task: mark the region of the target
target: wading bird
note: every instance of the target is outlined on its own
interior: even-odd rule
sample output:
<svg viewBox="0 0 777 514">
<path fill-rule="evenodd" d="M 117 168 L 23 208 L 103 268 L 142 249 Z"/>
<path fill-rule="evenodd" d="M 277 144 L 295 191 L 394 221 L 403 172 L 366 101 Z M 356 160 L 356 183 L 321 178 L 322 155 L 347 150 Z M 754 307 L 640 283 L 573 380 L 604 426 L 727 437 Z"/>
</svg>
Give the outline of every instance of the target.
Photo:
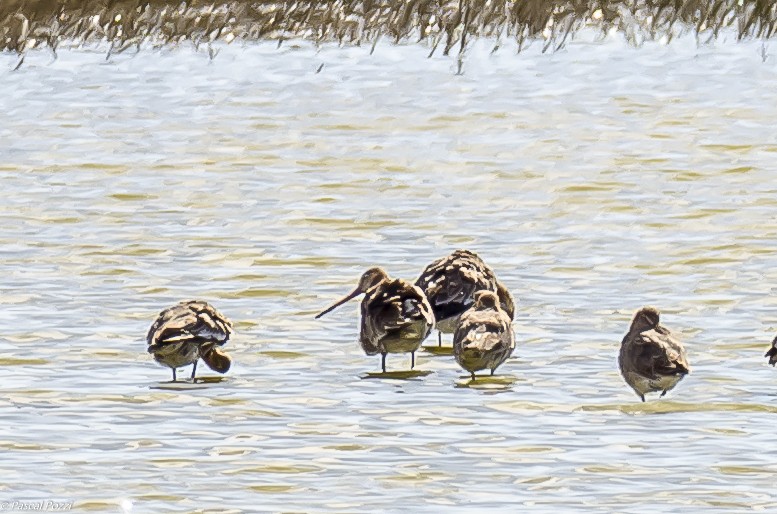
<svg viewBox="0 0 777 514">
<path fill-rule="evenodd" d="M 231 357 L 219 347 L 226 343 L 233 331 L 231 322 L 211 305 L 203 301 L 190 300 L 181 302 L 161 312 L 150 328 L 147 336 L 148 350 L 157 362 L 172 369 L 173 381 L 177 381 L 176 372 L 177 368 L 193 364 L 191 379 L 194 380 L 198 361 L 200 357 L 210 369 L 220 373 L 226 373 L 231 365 Z"/>
<path fill-rule="evenodd" d="M 769 364 L 773 366 L 777 363 L 777 338 L 776 336 L 772 343 L 772 347 L 766 352 L 765 357 L 769 357 Z"/>
<path fill-rule="evenodd" d="M 622 341 L 618 360 L 621 373 L 627 383 L 644 402 L 646 393 L 662 391 L 661 398 L 674 387 L 690 370 L 685 350 L 682 344 L 672 336 L 670 331 L 659 323 L 659 311 L 652 307 L 644 307 L 635 314 L 628 332 Z"/>
<path fill-rule="evenodd" d="M 514 315 L 514 301 L 512 295 L 497 279 L 490 267 L 476 254 L 468 250 L 456 250 L 451 254 L 433 262 L 425 268 L 415 283 L 426 295 L 433 310 L 438 331 L 438 345 L 442 346 L 442 333 L 453 333 L 458 325 L 460 316 L 474 304 L 474 295 L 477 291 L 484 290 L 497 292 L 502 308 L 512 320 Z"/>
<path fill-rule="evenodd" d="M 360 345 L 367 355 L 382 354 L 381 364 L 383 372 L 387 371 L 385 363 L 387 353 L 411 353 L 411 370 L 415 365 L 414 353 L 429 334 L 434 326 L 434 319 L 431 306 L 421 290 L 405 280 L 399 279 L 391 279 L 382 268 L 376 267 L 368 270 L 362 275 L 356 288 L 348 295 L 320 313 L 315 318 L 320 317 L 359 295 L 364 294 L 361 304 L 361 316 Z"/>
<path fill-rule="evenodd" d="M 512 353 L 515 346 L 514 335 L 510 318 L 501 308 L 498 296 L 490 291 L 477 291 L 475 295 L 475 304 L 461 316 L 460 322 L 454 334 L 453 346 L 455 359 L 461 367 L 470 373 L 473 380 L 475 380 L 475 372 L 485 369 L 490 369 L 492 376 L 495 371 Z"/>
</svg>

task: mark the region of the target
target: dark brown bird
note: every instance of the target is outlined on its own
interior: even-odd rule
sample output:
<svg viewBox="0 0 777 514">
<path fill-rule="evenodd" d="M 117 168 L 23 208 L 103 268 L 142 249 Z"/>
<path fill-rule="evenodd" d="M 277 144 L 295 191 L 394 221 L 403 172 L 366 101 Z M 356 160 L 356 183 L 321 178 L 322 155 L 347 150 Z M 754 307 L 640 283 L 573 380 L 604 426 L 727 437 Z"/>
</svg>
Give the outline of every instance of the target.
<svg viewBox="0 0 777 514">
<path fill-rule="evenodd" d="M 193 364 L 191 379 L 195 379 L 197 363 L 200 357 L 210 369 L 225 374 L 231 366 L 231 357 L 219 347 L 225 344 L 233 332 L 231 322 L 211 305 L 203 301 L 191 300 L 184 301 L 162 311 L 150 328 L 147 337 L 148 350 L 157 362 L 172 369 L 173 381 L 177 381 L 176 372 L 177 368 Z"/>
<path fill-rule="evenodd" d="M 382 268 L 376 267 L 368 270 L 362 275 L 356 288 L 348 295 L 320 313 L 315 318 L 320 317 L 361 294 L 365 295 L 361 303 L 361 318 L 360 345 L 367 355 L 381 354 L 382 370 L 386 371 L 385 361 L 387 353 L 411 353 L 411 370 L 414 366 L 414 353 L 429 334 L 434 326 L 434 318 L 428 301 L 421 290 L 405 280 L 399 279 L 391 279 Z"/>
<path fill-rule="evenodd" d="M 777 338 L 776 336 L 772 343 L 772 347 L 766 352 L 765 357 L 769 357 L 769 364 L 773 366 L 777 363 Z"/>
<path fill-rule="evenodd" d="M 661 397 L 677 385 L 682 378 L 691 371 L 683 345 L 671 335 L 670 331 L 659 323 L 659 311 L 652 307 L 644 307 L 635 314 L 628 332 L 622 341 L 618 360 L 621 372 L 626 382 L 644 402 L 646 393 L 662 391 Z"/>
<path fill-rule="evenodd" d="M 474 294 L 481 290 L 493 291 L 498 294 L 502 308 L 512 320 L 514 315 L 514 301 L 512 295 L 497 279 L 491 268 L 476 254 L 468 250 L 456 250 L 451 254 L 435 261 L 425 268 L 415 283 L 426 295 L 433 310 L 438 331 L 438 344 L 442 346 L 442 333 L 453 333 L 458 325 L 460 316 L 474 304 Z"/>
<path fill-rule="evenodd" d="M 474 381 L 476 371 L 490 368 L 492 376 L 496 370 L 512 353 L 515 346 L 514 335 L 510 317 L 501 309 L 498 295 L 490 291 L 479 291 L 474 294 L 475 304 L 467 311 L 461 315 L 460 322 L 454 334 L 453 347 L 456 360 L 462 368 L 469 372 Z"/>
</svg>

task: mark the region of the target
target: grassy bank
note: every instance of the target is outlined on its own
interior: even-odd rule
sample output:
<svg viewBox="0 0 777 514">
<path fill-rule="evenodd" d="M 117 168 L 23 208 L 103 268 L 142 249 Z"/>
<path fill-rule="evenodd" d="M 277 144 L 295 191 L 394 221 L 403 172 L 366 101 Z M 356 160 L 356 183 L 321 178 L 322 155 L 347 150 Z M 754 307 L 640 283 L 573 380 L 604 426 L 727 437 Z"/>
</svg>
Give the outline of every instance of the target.
<svg viewBox="0 0 777 514">
<path fill-rule="evenodd" d="M 317 42 L 334 41 L 346 44 L 371 45 L 382 37 L 395 42 L 426 41 L 432 52 L 462 52 L 471 38 L 486 36 L 497 40 L 514 39 L 521 45 L 533 40 L 542 42 L 544 50 L 555 50 L 563 46 L 574 32 L 587 25 L 604 32 L 616 28 L 635 44 L 662 37 L 671 37 L 683 32 L 693 32 L 706 39 L 716 37 L 720 30 L 730 28 L 740 37 L 766 38 L 774 35 L 777 12 L 772 2 L 727 0 L 697 1 L 668 0 L 642 1 L 457 0 L 449 2 L 424 0 L 393 1 L 389 0 L 287 1 L 200 1 L 182 2 L 159 0 L 1 0 L 0 5 L 0 49 L 22 53 L 34 47 L 48 47 L 55 51 L 63 43 L 107 42 L 114 53 L 144 46 L 176 45 L 187 42 L 197 46 L 217 41 L 306 39 Z"/>
</svg>

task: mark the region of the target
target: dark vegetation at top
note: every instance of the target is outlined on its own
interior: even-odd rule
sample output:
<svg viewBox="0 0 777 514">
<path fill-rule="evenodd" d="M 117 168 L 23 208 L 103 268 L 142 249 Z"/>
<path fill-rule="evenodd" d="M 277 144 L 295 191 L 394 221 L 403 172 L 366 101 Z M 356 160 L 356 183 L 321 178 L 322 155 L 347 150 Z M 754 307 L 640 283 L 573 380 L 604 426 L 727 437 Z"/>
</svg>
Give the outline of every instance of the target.
<svg viewBox="0 0 777 514">
<path fill-rule="evenodd" d="M 103 42 L 110 46 L 109 54 L 135 48 L 176 45 L 186 42 L 195 46 L 206 45 L 214 56 L 210 43 L 218 41 L 290 40 L 303 39 L 319 43 L 335 41 L 342 44 L 373 45 L 382 38 L 395 42 L 426 41 L 433 52 L 464 54 L 467 42 L 477 37 L 491 37 L 496 43 L 513 38 L 521 48 L 535 40 L 542 44 L 543 52 L 560 49 L 577 30 L 587 25 L 604 33 L 616 27 L 632 44 L 692 31 L 701 39 L 715 38 L 722 29 L 730 29 L 740 38 L 769 38 L 777 28 L 777 9 L 772 1 L 724 0 L 649 0 L 601 1 L 567 0 L 340 0 L 234 1 L 102 0 L 0 0 L 0 49 L 22 54 L 31 48 L 47 47 L 56 53 L 58 45 Z"/>
</svg>

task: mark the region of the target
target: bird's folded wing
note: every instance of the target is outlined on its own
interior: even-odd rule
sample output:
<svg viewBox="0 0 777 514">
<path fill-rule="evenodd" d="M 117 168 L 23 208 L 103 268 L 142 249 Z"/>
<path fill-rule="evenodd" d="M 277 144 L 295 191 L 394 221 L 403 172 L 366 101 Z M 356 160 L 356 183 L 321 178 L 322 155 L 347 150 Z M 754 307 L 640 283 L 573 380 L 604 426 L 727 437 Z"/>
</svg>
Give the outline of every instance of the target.
<svg viewBox="0 0 777 514">
<path fill-rule="evenodd" d="M 163 311 L 149 330 L 147 337 L 148 345 L 170 344 L 187 340 L 201 339 L 212 340 L 223 343 L 227 340 L 232 331 L 229 321 L 212 308 L 205 304 L 192 303 L 194 304 L 180 304 Z"/>
<path fill-rule="evenodd" d="M 641 333 L 638 342 L 642 348 L 637 357 L 636 361 L 639 371 L 643 372 L 646 376 L 667 375 L 688 371 L 688 366 L 678 342 L 666 331 L 649 330 Z"/>
</svg>

